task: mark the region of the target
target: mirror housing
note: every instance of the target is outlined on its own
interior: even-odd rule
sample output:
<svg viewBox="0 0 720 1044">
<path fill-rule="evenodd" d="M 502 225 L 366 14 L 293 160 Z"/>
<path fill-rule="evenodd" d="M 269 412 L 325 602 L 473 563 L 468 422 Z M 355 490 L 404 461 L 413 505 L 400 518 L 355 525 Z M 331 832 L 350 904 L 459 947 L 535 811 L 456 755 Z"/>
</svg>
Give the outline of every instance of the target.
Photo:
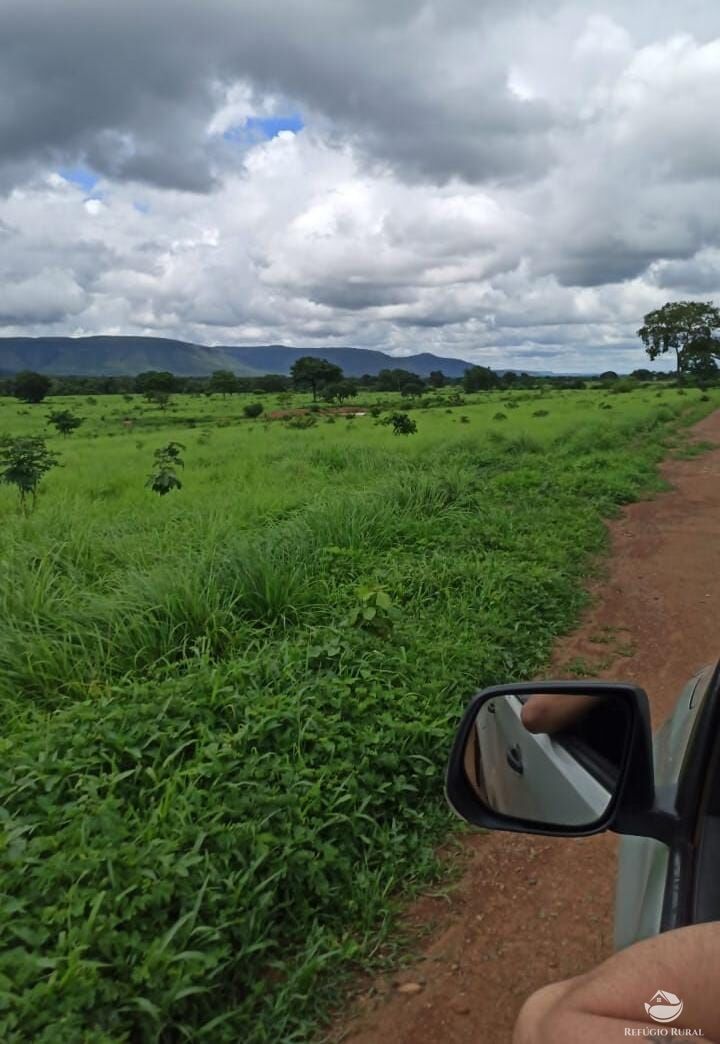
<svg viewBox="0 0 720 1044">
<path fill-rule="evenodd" d="M 593 681 L 543 681 L 497 686 L 479 692 L 470 703 L 459 726 L 449 760 L 446 781 L 446 797 L 451 807 L 459 817 L 473 825 L 486 828 L 558 836 L 587 836 L 612 828 L 615 832 L 649 835 L 664 840 L 671 829 L 671 817 L 655 808 L 655 794 L 648 698 L 643 690 L 628 684 Z M 479 795 L 468 779 L 465 764 L 466 751 L 483 706 L 500 697 L 527 697 L 546 694 L 611 699 L 622 708 L 626 717 L 627 735 L 622 762 L 614 790 L 602 814 L 592 822 L 585 824 L 547 822 L 508 815 L 492 809 Z M 514 751 L 509 749 L 509 765 L 513 767 Z"/>
</svg>

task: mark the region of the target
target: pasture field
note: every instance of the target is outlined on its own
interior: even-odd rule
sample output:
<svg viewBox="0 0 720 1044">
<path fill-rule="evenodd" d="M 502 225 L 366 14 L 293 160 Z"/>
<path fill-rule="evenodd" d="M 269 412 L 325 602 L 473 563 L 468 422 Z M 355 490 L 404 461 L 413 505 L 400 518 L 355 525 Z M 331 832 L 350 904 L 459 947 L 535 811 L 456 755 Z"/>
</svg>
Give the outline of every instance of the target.
<svg viewBox="0 0 720 1044">
<path fill-rule="evenodd" d="M 310 1040 L 345 979 L 387 940 L 399 902 L 439 873 L 435 846 L 454 826 L 442 796 L 443 772 L 454 725 L 474 688 L 541 671 L 554 637 L 572 627 L 584 603 L 583 583 L 605 541 L 604 521 L 623 503 L 660 489 L 656 464 L 681 439 L 683 427 L 720 405 L 720 392 L 643 386 L 625 395 L 592 390 L 484 392 L 450 407 L 446 388 L 431 408 L 413 408 L 418 434 L 398 437 L 371 414 L 298 428 L 241 416 L 248 400 L 278 409 L 276 396 L 176 397 L 168 410 L 119 396 L 57 398 L 35 407 L 0 398 L 0 435 L 46 434 L 49 409 L 71 409 L 85 419 L 76 434 L 47 438 L 63 464 L 44 477 L 34 513 L 22 515 L 13 488 L 0 485 L 0 701 L 4 722 L 0 744 L 0 1039 L 48 1044 L 200 1041 L 257 1044 Z M 145 486 L 154 451 L 172 440 L 184 444 L 183 488 L 161 498 Z M 403 409 L 399 397 L 362 393 L 353 404 Z"/>
</svg>

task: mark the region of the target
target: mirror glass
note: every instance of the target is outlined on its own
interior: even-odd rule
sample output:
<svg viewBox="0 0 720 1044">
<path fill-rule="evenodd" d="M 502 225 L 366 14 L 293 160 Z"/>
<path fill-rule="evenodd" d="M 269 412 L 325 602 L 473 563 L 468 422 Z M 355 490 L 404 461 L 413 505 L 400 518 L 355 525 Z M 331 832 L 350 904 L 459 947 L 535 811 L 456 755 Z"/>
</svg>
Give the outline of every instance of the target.
<svg viewBox="0 0 720 1044">
<path fill-rule="evenodd" d="M 467 779 L 476 795 L 491 811 L 514 818 L 557 826 L 590 827 L 604 816 L 615 796 L 625 764 L 631 721 L 626 705 L 613 694 L 589 696 L 567 692 L 518 696 L 506 694 L 489 698 L 479 709 L 464 751 L 464 768 Z"/>
</svg>

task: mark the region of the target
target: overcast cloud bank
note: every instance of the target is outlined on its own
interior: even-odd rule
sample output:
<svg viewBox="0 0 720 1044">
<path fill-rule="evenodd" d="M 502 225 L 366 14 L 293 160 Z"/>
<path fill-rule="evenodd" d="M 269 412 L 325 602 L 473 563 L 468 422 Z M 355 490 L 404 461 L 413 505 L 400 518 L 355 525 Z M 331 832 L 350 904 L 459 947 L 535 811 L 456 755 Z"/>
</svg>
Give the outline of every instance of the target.
<svg viewBox="0 0 720 1044">
<path fill-rule="evenodd" d="M 152 334 L 211 343 L 356 344 L 401 354 L 426 350 L 494 365 L 567 370 L 627 369 L 647 364 L 635 334 L 644 313 L 669 299 L 720 296 L 720 142 L 713 130 L 720 101 L 720 11 L 715 3 L 533 3 L 449 1 L 429 3 L 312 0 L 310 13 L 285 0 L 270 3 L 165 0 L 109 6 L 85 0 L 4 0 L 0 52 L 0 334 Z"/>
</svg>

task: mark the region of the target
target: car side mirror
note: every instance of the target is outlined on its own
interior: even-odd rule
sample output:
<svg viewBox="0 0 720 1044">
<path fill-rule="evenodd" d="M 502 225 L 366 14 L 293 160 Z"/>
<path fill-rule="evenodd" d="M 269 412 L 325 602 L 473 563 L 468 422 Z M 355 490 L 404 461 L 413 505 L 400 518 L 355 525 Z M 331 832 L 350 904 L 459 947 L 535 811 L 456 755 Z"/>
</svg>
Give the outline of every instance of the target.
<svg viewBox="0 0 720 1044">
<path fill-rule="evenodd" d="M 648 707 L 646 694 L 633 686 L 599 682 L 543 682 L 497 687 L 480 692 L 469 705 L 458 730 L 448 766 L 446 793 L 450 805 L 459 816 L 478 827 L 581 837 L 613 826 L 623 832 L 623 814 L 630 833 L 639 813 L 646 813 L 653 807 L 654 793 Z"/>
</svg>

